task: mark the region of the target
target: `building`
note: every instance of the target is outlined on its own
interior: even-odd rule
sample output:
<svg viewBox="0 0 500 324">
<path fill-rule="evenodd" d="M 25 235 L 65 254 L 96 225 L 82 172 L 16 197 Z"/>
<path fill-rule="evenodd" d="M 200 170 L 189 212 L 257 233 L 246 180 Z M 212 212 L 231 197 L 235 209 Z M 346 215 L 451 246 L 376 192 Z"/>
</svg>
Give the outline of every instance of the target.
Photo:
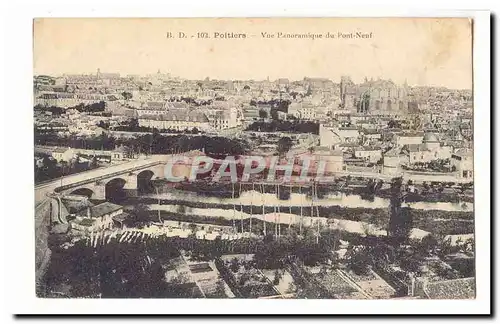
<svg viewBox="0 0 500 324">
<path fill-rule="evenodd" d="M 342 143 L 342 139 L 338 133 L 337 128 L 321 124 L 319 126 L 320 146 L 329 147 L 331 148 L 338 144 Z"/>
<path fill-rule="evenodd" d="M 136 109 L 137 117 L 152 115 L 152 116 L 165 114 L 166 111 L 173 109 L 188 109 L 189 107 L 187 103 L 181 102 L 175 102 L 153 101 L 149 101 L 141 104 L 139 108 Z"/>
<path fill-rule="evenodd" d="M 53 148 L 49 148 L 47 152 L 57 161 L 64 161 L 68 162 L 76 156 L 75 150 L 71 148 L 55 147 Z M 38 150 L 36 148 L 35 151 L 37 151 Z M 39 149 L 38 149 L 39 152 L 41 150 Z"/>
<path fill-rule="evenodd" d="M 342 143 L 359 144 L 360 138 L 360 133 L 358 129 L 354 127 L 345 127 L 329 126 L 320 124 L 319 130 L 320 140 L 320 145 L 323 146 L 331 147 Z"/>
<path fill-rule="evenodd" d="M 99 159 L 107 159 L 110 161 L 118 161 L 122 160 L 126 158 L 126 152 L 122 145 L 121 147 L 119 147 L 115 150 L 111 151 L 107 150 L 98 150 L 78 149 L 74 149 L 75 153 L 79 155 L 81 155 L 85 157 L 96 157 Z"/>
<path fill-rule="evenodd" d="M 424 136 L 424 133 L 418 132 L 415 132 L 411 133 L 401 133 L 396 135 L 395 137 L 396 145 L 401 147 L 405 145 L 414 144 L 422 144 Z"/>
<path fill-rule="evenodd" d="M 334 84 L 330 79 L 324 78 L 311 78 L 305 77 L 303 80 L 303 84 L 305 88 L 311 87 L 309 88 L 313 89 L 324 89 L 333 88 Z"/>
<path fill-rule="evenodd" d="M 260 119 L 259 110 L 256 106 L 246 106 L 242 109 L 242 113 L 244 121 L 255 121 Z"/>
<path fill-rule="evenodd" d="M 75 218 L 72 222 L 72 228 L 88 233 L 103 230 L 108 229 L 113 227 L 113 218 L 123 214 L 123 207 L 109 202 L 105 202 L 98 205 L 92 206 L 87 207 L 83 209 L 76 213 Z"/>
<path fill-rule="evenodd" d="M 382 151 L 380 147 L 375 147 L 366 146 L 362 147 L 357 147 L 354 151 L 354 157 L 359 158 L 371 163 L 376 163 L 380 160 L 382 159 Z"/>
<path fill-rule="evenodd" d="M 451 165 L 455 167 L 457 171 L 460 178 L 465 178 L 473 180 L 474 174 L 473 164 L 474 164 L 473 158 L 473 154 L 472 150 L 468 149 L 461 149 L 452 154 L 451 155 Z"/>
<path fill-rule="evenodd" d="M 404 153 L 408 155 L 408 160 L 410 164 L 417 163 L 427 163 L 434 160 L 443 159 L 447 159 L 451 158 L 452 148 L 451 146 L 442 146 L 436 135 L 432 133 L 426 133 L 423 138 L 422 144 L 409 144 L 404 146 L 403 149 Z"/>
<path fill-rule="evenodd" d="M 209 123 L 211 127 L 215 130 L 222 130 L 237 127 L 239 124 L 237 110 L 233 108 L 223 110 L 216 110 L 209 118 Z"/>
<path fill-rule="evenodd" d="M 113 101 L 117 101 L 119 99 L 114 95 L 107 95 L 91 93 L 78 93 L 56 92 L 44 92 L 35 97 L 34 104 L 39 105 L 46 107 L 54 106 L 62 108 L 74 107 L 80 104 L 88 105 L 103 102 Z"/>
<path fill-rule="evenodd" d="M 360 137 L 360 134 L 358 129 L 354 127 L 340 127 L 336 130 L 341 139 L 343 143 L 357 143 Z"/>
<path fill-rule="evenodd" d="M 316 108 L 312 103 L 306 102 L 292 102 L 288 107 L 288 114 L 293 116 L 298 119 L 305 120 L 315 120 L 316 118 Z"/>
<path fill-rule="evenodd" d="M 186 109 L 170 109 L 163 114 L 155 115 L 144 115 L 138 118 L 139 127 L 144 127 L 169 130 L 182 131 L 191 131 L 195 129 L 202 132 L 207 131 L 211 128 L 207 117 L 204 113 Z"/>
<path fill-rule="evenodd" d="M 368 129 L 364 129 L 361 131 L 361 135 L 365 142 L 366 141 L 370 142 L 373 141 L 380 141 L 382 138 L 382 134 L 380 131 Z"/>
<path fill-rule="evenodd" d="M 341 79 L 340 89 L 341 93 L 341 106 L 342 108 L 363 113 L 379 112 L 408 111 L 408 105 L 410 101 L 410 97 L 408 94 L 408 86 L 406 83 L 402 86 L 396 85 L 392 80 L 366 80 L 360 84 L 355 84 L 349 77 L 343 76 Z"/>
<path fill-rule="evenodd" d="M 329 147 L 319 146 L 314 146 L 311 153 L 305 153 L 301 155 L 298 155 L 299 159 L 302 157 L 303 158 L 307 155 L 309 155 L 311 159 L 310 169 L 309 167 L 310 174 L 315 174 L 319 172 L 322 172 L 326 174 L 331 173 L 340 172 L 345 170 L 343 154 L 341 151 L 333 149 Z"/>
<path fill-rule="evenodd" d="M 400 149 L 394 148 L 386 152 L 383 156 L 383 173 L 390 175 L 399 175 L 402 171 L 401 165 L 408 163 L 408 157 L 400 152 Z"/>
</svg>

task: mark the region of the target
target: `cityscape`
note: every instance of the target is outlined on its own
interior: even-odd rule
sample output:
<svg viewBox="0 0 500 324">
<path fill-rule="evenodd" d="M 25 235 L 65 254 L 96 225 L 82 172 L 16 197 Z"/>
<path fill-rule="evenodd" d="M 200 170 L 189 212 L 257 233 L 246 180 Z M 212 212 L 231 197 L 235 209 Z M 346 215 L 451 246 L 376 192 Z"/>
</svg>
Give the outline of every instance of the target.
<svg viewBox="0 0 500 324">
<path fill-rule="evenodd" d="M 475 263 L 473 134 L 473 89 L 452 89 L 446 86 L 416 85 L 407 81 L 397 82 L 388 77 L 367 75 L 359 82 L 347 73 L 337 78 L 306 76 L 301 78 L 223 79 L 209 77 L 190 79 L 159 68 L 151 74 L 124 74 L 97 66 L 89 73 L 34 74 L 33 83 L 36 275 L 36 296 L 44 298 L 235 298 L 268 299 L 474 299 L 476 294 Z"/>
</svg>

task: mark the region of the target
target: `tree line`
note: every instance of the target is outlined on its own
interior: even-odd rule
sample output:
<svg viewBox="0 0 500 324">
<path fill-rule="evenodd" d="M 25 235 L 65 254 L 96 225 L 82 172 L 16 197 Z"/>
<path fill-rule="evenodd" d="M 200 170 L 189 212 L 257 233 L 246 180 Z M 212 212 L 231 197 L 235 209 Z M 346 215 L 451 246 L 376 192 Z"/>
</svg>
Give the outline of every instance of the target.
<svg viewBox="0 0 500 324">
<path fill-rule="evenodd" d="M 66 113 L 67 110 L 71 109 L 75 109 L 80 112 L 96 113 L 97 112 L 104 112 L 107 104 L 103 101 L 92 103 L 93 104 L 87 104 L 81 103 L 77 105 L 65 108 L 63 108 L 56 106 L 46 106 L 39 104 L 34 106 L 34 111 L 46 111 L 50 112 L 54 115 L 60 115 Z"/>
<path fill-rule="evenodd" d="M 319 134 L 319 124 L 311 121 L 291 121 L 273 120 L 269 122 L 261 121 L 256 121 L 248 126 L 246 130 L 248 131 L 269 132 L 287 132 L 304 133 Z"/>
<path fill-rule="evenodd" d="M 137 154 L 173 154 L 185 152 L 193 150 L 204 150 L 206 154 L 215 156 L 236 155 L 242 155 L 246 153 L 249 148 L 249 144 L 243 140 L 239 139 L 231 139 L 223 137 L 196 136 L 180 135 L 164 136 L 156 130 L 149 134 L 138 135 L 132 138 L 118 138 L 106 133 L 97 136 L 85 137 L 81 137 L 74 135 L 59 136 L 56 134 L 37 132 L 35 129 L 35 144 L 38 145 L 68 147 L 80 149 L 103 150 L 113 150 L 119 147 L 123 147 L 130 158 Z"/>
</svg>

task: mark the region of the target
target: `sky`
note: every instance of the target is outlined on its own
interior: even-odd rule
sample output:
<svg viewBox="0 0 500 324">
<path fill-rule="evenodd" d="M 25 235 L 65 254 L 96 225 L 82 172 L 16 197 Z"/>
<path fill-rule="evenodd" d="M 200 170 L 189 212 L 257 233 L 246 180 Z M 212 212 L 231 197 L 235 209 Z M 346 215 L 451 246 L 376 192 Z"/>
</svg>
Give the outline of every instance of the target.
<svg viewBox="0 0 500 324">
<path fill-rule="evenodd" d="M 466 18 L 263 18 L 164 18 L 44 18 L 34 20 L 34 74 L 60 75 L 64 74 L 95 73 L 98 67 L 103 72 L 126 74 L 152 74 L 158 71 L 189 79 L 252 79 L 256 80 L 284 78 L 299 80 L 305 77 L 326 77 L 338 83 L 342 75 L 350 75 L 355 82 L 361 82 L 365 77 L 389 79 L 402 84 L 406 79 L 409 85 L 424 85 L 443 86 L 456 89 L 472 89 L 472 52 L 471 21 Z M 325 35 L 323 39 L 267 39 L 262 37 L 263 31 L 269 34 L 286 33 L 312 33 Z M 372 33 L 372 37 L 363 39 L 335 38 L 324 38 L 327 33 L 336 36 L 352 32 Z M 225 39 L 213 38 L 215 32 L 246 33 L 246 39 Z M 189 37 L 183 39 L 166 37 L 169 32 L 176 36 L 182 31 Z M 209 33 L 210 39 L 197 38 L 197 33 Z"/>
</svg>

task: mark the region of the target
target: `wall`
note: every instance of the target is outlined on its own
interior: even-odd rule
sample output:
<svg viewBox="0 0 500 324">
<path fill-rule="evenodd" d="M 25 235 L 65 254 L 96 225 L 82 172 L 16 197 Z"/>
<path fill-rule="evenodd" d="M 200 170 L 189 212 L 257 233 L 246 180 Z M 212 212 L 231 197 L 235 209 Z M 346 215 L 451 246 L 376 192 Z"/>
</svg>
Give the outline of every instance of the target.
<svg viewBox="0 0 500 324">
<path fill-rule="evenodd" d="M 51 251 L 48 246 L 48 238 L 51 215 L 51 208 L 49 199 L 46 199 L 35 208 L 35 273 L 36 293 L 39 298 L 43 290 L 42 280 L 50 260 Z"/>
</svg>

